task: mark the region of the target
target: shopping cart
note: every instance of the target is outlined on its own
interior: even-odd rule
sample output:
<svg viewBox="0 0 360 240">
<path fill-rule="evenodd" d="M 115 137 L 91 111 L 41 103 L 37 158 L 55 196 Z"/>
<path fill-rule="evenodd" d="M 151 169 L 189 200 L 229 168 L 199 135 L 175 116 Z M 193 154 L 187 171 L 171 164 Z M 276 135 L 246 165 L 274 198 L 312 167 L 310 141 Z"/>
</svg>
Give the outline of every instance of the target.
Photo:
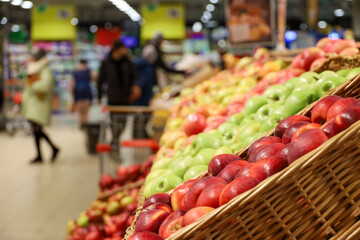
<svg viewBox="0 0 360 240">
<path fill-rule="evenodd" d="M 164 128 L 166 120 L 169 115 L 165 113 L 168 111 L 158 110 L 154 110 L 150 107 L 130 106 L 110 106 L 103 109 L 103 117 L 100 123 L 99 139 L 96 146 L 96 150 L 100 158 L 99 164 L 100 174 L 106 173 L 111 174 L 115 174 L 117 166 L 122 165 L 129 165 L 133 163 L 139 163 L 145 161 L 152 154 L 156 152 L 159 148 L 157 141 L 154 138 L 160 135 Z M 117 147 L 112 140 L 112 136 L 115 130 L 122 132 L 119 143 L 120 152 L 116 150 Z"/>
</svg>

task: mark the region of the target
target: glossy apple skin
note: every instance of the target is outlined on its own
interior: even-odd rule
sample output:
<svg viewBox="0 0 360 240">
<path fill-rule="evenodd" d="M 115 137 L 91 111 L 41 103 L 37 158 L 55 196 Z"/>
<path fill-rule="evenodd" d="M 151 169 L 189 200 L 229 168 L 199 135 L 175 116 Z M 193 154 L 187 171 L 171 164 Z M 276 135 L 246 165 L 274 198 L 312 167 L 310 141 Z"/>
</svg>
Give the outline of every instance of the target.
<svg viewBox="0 0 360 240">
<path fill-rule="evenodd" d="M 208 175 L 211 176 L 215 176 L 229 163 L 233 161 L 237 161 L 242 159 L 240 157 L 233 154 L 221 154 L 214 157 L 210 160 L 208 171 Z"/>
<path fill-rule="evenodd" d="M 291 125 L 297 122 L 303 121 L 308 122 L 310 123 L 311 121 L 309 118 L 301 115 L 292 115 L 294 116 L 290 116 L 284 119 L 279 123 L 275 129 L 275 136 L 282 138 L 282 137 L 284 133 L 289 127 Z"/>
<path fill-rule="evenodd" d="M 183 218 L 184 224 L 184 226 L 188 225 L 197 221 L 204 215 L 215 210 L 214 208 L 210 207 L 203 206 L 201 207 L 196 207 L 191 209 L 185 214 Z"/>
<path fill-rule="evenodd" d="M 254 163 L 266 158 L 277 154 L 284 146 L 284 144 L 282 143 L 271 143 L 259 149 L 255 152 L 252 152 L 252 153 L 249 158 L 249 163 Z"/>
<path fill-rule="evenodd" d="M 205 177 L 197 181 L 191 186 L 187 195 L 187 199 L 188 209 L 192 209 L 192 208 L 196 207 L 196 203 L 199 196 L 204 189 L 209 186 L 213 184 L 220 183 L 227 183 L 226 181 L 218 177 L 208 176 L 210 177 Z"/>
<path fill-rule="evenodd" d="M 135 215 L 130 215 L 127 220 L 126 223 L 126 227 L 127 229 L 130 225 L 131 227 L 131 225 L 135 218 Z"/>
<path fill-rule="evenodd" d="M 228 183 L 232 181 L 235 177 L 237 173 L 242 167 L 243 166 L 232 165 L 228 165 L 216 176 L 223 179 Z"/>
<path fill-rule="evenodd" d="M 360 106 L 352 106 L 354 107 L 350 107 L 344 110 L 334 118 L 333 128 L 334 134 L 335 135 L 340 132 L 346 129 L 356 122 L 360 119 Z"/>
<path fill-rule="evenodd" d="M 333 104 L 342 99 L 342 97 L 334 95 L 330 96 L 328 96 L 318 101 L 315 105 L 311 113 L 311 122 L 316 123 L 322 124 L 326 122 L 328 111 Z"/>
<path fill-rule="evenodd" d="M 277 154 L 277 155 L 287 159 L 288 149 L 289 149 L 290 143 L 286 144 Z"/>
<path fill-rule="evenodd" d="M 185 215 L 187 211 L 183 210 L 179 210 L 181 209 L 177 210 L 170 214 L 162 223 L 159 229 L 159 235 L 162 236 L 163 236 L 163 233 L 166 228 L 171 221 L 177 218 L 181 217 Z"/>
<path fill-rule="evenodd" d="M 289 165 L 288 164 L 287 158 L 285 158 L 281 156 L 275 155 L 276 156 L 271 156 L 260 161 L 255 163 L 252 167 L 250 171 L 249 176 L 254 178 L 260 181 L 262 181 L 267 178 L 280 171 Z"/>
<path fill-rule="evenodd" d="M 136 233 L 127 239 L 130 240 L 163 240 L 163 238 L 162 238 L 158 235 L 152 232 L 151 232 L 143 231 L 145 232 L 140 232 Z"/>
<path fill-rule="evenodd" d="M 311 64 L 316 60 L 316 59 L 325 57 L 325 53 L 321 48 L 315 47 L 310 47 L 306 49 L 303 52 L 304 69 L 309 72 Z"/>
<path fill-rule="evenodd" d="M 332 119 L 323 124 L 322 129 L 324 132 L 328 137 L 329 138 L 333 137 L 335 135 L 333 125 L 334 127 L 334 119 Z"/>
<path fill-rule="evenodd" d="M 263 137 L 255 141 L 249 148 L 247 154 L 250 156 L 252 152 L 255 152 L 262 147 L 269 144 L 274 143 L 282 143 L 282 142 L 281 138 L 274 136 L 266 136 L 268 137 Z"/>
<path fill-rule="evenodd" d="M 294 68 L 292 69 L 297 68 L 304 69 L 304 63 L 303 56 L 302 54 L 298 54 L 298 55 L 293 58 L 295 59 L 293 59 L 291 64 L 291 68 Z"/>
<path fill-rule="evenodd" d="M 319 58 L 312 62 L 311 66 L 310 67 L 310 71 L 312 71 L 324 63 L 327 59 L 326 57 L 323 57 Z"/>
<path fill-rule="evenodd" d="M 320 129 L 322 126 L 321 124 L 315 123 L 309 123 L 307 124 L 302 126 L 297 129 L 292 136 L 291 141 L 293 141 L 297 136 L 306 131 L 311 129 L 318 128 Z"/>
<path fill-rule="evenodd" d="M 349 47 L 344 49 L 338 54 L 341 55 L 354 55 L 359 54 L 360 50 L 356 47 Z"/>
<path fill-rule="evenodd" d="M 215 208 L 219 207 L 219 198 L 222 191 L 226 186 L 228 184 L 221 183 L 217 183 L 219 184 L 214 184 L 204 189 L 199 196 L 197 202 L 196 206 L 198 207 L 201 206 L 206 206 Z"/>
<path fill-rule="evenodd" d="M 207 126 L 206 119 L 203 115 L 196 113 L 198 114 L 190 114 L 185 120 L 183 124 L 183 129 L 187 136 L 191 136 L 192 135 L 197 134 L 203 131 L 206 127 Z"/>
<path fill-rule="evenodd" d="M 86 235 L 85 240 L 102 240 L 102 235 L 100 231 L 92 231 L 90 232 Z"/>
<path fill-rule="evenodd" d="M 231 162 L 229 164 L 228 163 L 226 167 L 235 167 L 240 166 L 238 167 L 243 167 L 248 164 L 248 161 L 243 160 L 240 160 Z"/>
<path fill-rule="evenodd" d="M 184 223 L 183 216 L 176 218 L 169 222 L 165 227 L 162 233 L 163 234 L 158 234 L 164 239 L 165 239 L 169 237 L 174 233 L 181 228 L 185 226 Z"/>
<path fill-rule="evenodd" d="M 243 193 L 248 190 L 251 189 L 256 186 L 259 182 L 258 180 L 252 177 L 240 177 L 234 180 L 225 187 L 220 195 L 219 201 L 219 205 L 221 206 L 227 203 L 232 199 L 239 195 L 239 194 Z"/>
<path fill-rule="evenodd" d="M 99 185 L 100 189 L 104 190 L 103 189 L 111 187 L 115 182 L 115 180 L 111 176 L 107 174 L 103 174 L 100 179 L 99 181 Z"/>
<path fill-rule="evenodd" d="M 335 116 L 339 114 L 344 110 L 347 108 L 354 106 L 359 103 L 360 99 L 359 101 L 358 99 L 349 97 L 350 98 L 344 98 L 338 101 L 332 105 L 328 111 L 327 117 L 327 121 L 331 120 L 331 119 L 335 118 Z"/>
<path fill-rule="evenodd" d="M 143 208 L 149 207 L 148 206 L 158 202 L 164 203 L 170 206 L 171 206 L 171 198 L 169 194 L 165 193 L 159 193 L 155 194 L 146 199 L 146 201 L 144 203 Z"/>
<path fill-rule="evenodd" d="M 248 163 L 248 164 L 239 169 L 236 175 L 235 174 L 235 179 L 240 177 L 244 177 L 244 176 L 248 177 L 251 169 L 254 164 L 255 163 Z"/>
<path fill-rule="evenodd" d="M 139 216 L 136 222 L 135 227 L 135 233 L 140 232 L 147 231 L 151 232 L 158 233 L 158 231 L 162 222 L 166 219 L 169 214 L 167 211 L 159 209 L 152 209 L 154 210 L 150 210 L 142 212 Z"/>
<path fill-rule="evenodd" d="M 285 145 L 291 142 L 292 136 L 297 130 L 298 129 L 302 126 L 307 124 L 310 122 L 301 121 L 293 124 L 287 129 L 283 135 L 282 140 L 283 144 L 285 144 Z"/>
<path fill-rule="evenodd" d="M 292 141 L 289 147 L 288 154 L 288 162 L 291 163 L 295 161 L 297 159 L 309 152 L 315 149 L 328 140 L 328 138 L 326 134 L 320 129 L 309 129 L 311 130 L 306 131 L 298 136 L 294 141 Z"/>
<path fill-rule="evenodd" d="M 177 209 L 188 210 L 187 197 L 187 195 L 192 184 L 196 182 L 197 181 L 196 179 L 192 179 L 187 181 L 181 185 L 174 189 L 171 195 L 171 204 L 174 211 L 179 210 Z"/>
<path fill-rule="evenodd" d="M 161 209 L 168 212 L 169 214 L 173 212 L 173 209 L 168 205 L 164 203 L 158 202 L 153 204 L 152 204 L 146 207 L 145 209 L 148 210 L 157 209 Z"/>
</svg>

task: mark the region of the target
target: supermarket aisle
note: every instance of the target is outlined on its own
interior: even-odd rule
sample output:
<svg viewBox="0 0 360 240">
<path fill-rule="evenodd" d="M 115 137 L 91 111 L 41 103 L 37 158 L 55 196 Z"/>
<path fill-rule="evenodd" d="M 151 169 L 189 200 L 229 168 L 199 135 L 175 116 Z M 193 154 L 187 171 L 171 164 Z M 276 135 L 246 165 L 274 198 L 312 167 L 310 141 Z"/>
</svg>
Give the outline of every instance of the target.
<svg viewBox="0 0 360 240">
<path fill-rule="evenodd" d="M 56 164 L 46 163 L 34 166 L 27 163 L 34 157 L 33 139 L 19 132 L 15 137 L 9 137 L 3 133 L 0 133 L 1 166 L 0 171 L 0 239 L 13 240 L 37 240 L 62 239 L 65 235 L 65 225 L 68 220 L 76 218 L 79 213 L 86 208 L 97 194 L 98 164 L 97 157 L 88 155 L 85 148 L 85 135 L 76 127 L 74 116 L 54 117 L 53 125 L 46 129 L 54 140 L 62 149 Z M 50 159 L 50 149 L 43 143 L 43 152 L 46 158 Z"/>
</svg>

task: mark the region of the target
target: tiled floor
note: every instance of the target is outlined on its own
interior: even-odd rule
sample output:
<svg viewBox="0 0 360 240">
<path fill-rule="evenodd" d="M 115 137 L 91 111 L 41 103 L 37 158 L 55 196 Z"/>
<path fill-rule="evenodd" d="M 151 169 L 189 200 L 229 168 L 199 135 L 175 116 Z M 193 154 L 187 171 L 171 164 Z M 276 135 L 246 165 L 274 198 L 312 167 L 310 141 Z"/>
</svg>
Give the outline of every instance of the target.
<svg viewBox="0 0 360 240">
<path fill-rule="evenodd" d="M 54 118 L 54 124 L 46 130 L 55 143 L 59 145 L 61 149 L 57 162 L 53 164 L 47 162 L 41 165 L 29 165 L 28 163 L 34 156 L 34 140 L 20 132 L 11 138 L 1 131 L 0 136 L 0 240 L 57 240 L 63 239 L 67 220 L 76 218 L 80 212 L 88 206 L 97 193 L 97 180 L 99 176 L 98 157 L 86 154 L 84 133 L 77 128 L 73 117 L 61 118 Z M 50 158 L 49 148 L 44 141 L 42 147 L 45 157 Z"/>
</svg>

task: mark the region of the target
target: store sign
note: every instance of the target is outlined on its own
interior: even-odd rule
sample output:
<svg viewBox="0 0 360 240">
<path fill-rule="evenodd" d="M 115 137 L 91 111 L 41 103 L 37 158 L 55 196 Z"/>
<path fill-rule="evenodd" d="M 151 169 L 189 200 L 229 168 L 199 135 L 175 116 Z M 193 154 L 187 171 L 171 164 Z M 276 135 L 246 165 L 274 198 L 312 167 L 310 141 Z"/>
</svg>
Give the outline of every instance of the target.
<svg viewBox="0 0 360 240">
<path fill-rule="evenodd" d="M 229 35 L 229 40 L 232 45 L 235 45 L 247 43 L 253 44 L 254 43 L 272 43 L 275 41 L 274 34 L 275 33 L 274 16 L 275 11 L 274 6 L 274 0 L 259 0 L 255 1 L 251 0 L 227 0 L 225 9 L 226 13 L 227 20 L 227 24 Z"/>
</svg>

